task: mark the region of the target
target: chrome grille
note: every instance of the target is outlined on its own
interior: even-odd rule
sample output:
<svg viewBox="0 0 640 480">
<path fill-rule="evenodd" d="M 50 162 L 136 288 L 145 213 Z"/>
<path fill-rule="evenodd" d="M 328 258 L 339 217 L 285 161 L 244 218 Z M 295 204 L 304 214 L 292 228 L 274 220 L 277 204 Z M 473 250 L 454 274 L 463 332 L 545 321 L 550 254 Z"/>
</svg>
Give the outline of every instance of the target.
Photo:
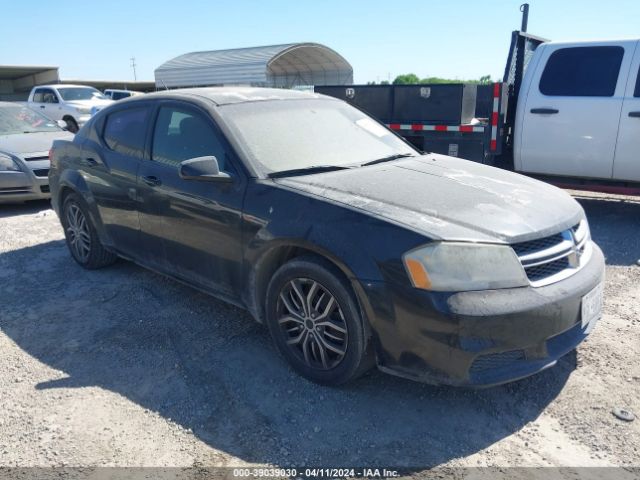
<svg viewBox="0 0 640 480">
<path fill-rule="evenodd" d="M 589 231 L 587 222 L 584 220 L 569 229 L 540 239 L 512 244 L 512 246 L 522 265 L 532 286 L 541 286 L 556 282 L 573 274 L 588 261 L 591 251 L 589 245 Z"/>
</svg>

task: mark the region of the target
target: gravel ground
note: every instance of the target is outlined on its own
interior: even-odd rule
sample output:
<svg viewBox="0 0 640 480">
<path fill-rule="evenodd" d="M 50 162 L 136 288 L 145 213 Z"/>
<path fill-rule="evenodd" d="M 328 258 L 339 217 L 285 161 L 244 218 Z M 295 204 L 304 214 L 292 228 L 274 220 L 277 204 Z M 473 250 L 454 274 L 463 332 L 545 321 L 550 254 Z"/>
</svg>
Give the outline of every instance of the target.
<svg viewBox="0 0 640 480">
<path fill-rule="evenodd" d="M 265 328 L 253 322 L 245 312 L 124 261 L 100 271 L 84 271 L 70 259 L 57 218 L 45 202 L 0 208 L 0 466 L 241 466 L 245 465 L 386 466 L 405 467 L 417 473 L 428 466 L 640 466 L 640 419 L 627 424 L 612 415 L 612 408 L 624 407 L 640 415 L 640 266 L 640 199 L 588 194 L 577 196 L 590 217 L 593 236 L 608 256 L 604 316 L 589 339 L 552 369 L 513 384 L 479 391 L 435 387 L 414 383 L 375 372 L 348 386 L 337 389 L 324 388 L 305 381 L 292 372 L 272 348 Z"/>
</svg>

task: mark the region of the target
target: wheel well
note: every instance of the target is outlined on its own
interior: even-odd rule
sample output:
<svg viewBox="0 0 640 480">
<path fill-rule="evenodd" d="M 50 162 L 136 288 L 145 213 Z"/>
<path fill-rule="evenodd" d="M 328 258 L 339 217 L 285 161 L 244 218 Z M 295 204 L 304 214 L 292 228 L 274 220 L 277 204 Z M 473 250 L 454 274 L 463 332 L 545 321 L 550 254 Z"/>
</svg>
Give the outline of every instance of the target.
<svg viewBox="0 0 640 480">
<path fill-rule="evenodd" d="M 66 121 L 66 120 L 70 120 L 69 119 L 74 121 L 75 122 L 76 122 L 75 118 L 73 116 L 69 115 L 64 115 L 62 119 Z"/>
<path fill-rule="evenodd" d="M 264 306 L 267 288 L 270 281 L 277 270 L 283 265 L 294 258 L 302 256 L 314 256 L 321 260 L 328 262 L 335 267 L 336 271 L 350 284 L 348 277 L 336 262 L 325 256 L 319 254 L 312 250 L 297 246 L 281 246 L 271 250 L 260 259 L 255 267 L 251 280 L 253 295 L 252 301 L 253 305 L 249 308 L 260 323 L 264 323 Z"/>
<path fill-rule="evenodd" d="M 61 213 L 62 211 L 62 207 L 63 207 L 66 196 L 73 192 L 74 191 L 70 187 L 64 186 L 60 189 L 58 199 L 58 208 Z"/>
</svg>

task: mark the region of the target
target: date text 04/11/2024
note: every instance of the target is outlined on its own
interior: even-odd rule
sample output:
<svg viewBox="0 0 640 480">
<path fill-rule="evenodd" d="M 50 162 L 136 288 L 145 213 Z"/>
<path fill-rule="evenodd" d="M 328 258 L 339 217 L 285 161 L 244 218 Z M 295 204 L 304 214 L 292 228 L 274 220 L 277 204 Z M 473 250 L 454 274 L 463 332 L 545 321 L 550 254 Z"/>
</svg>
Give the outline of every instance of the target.
<svg viewBox="0 0 640 480">
<path fill-rule="evenodd" d="M 384 468 L 361 468 L 357 469 L 353 468 L 306 468 L 302 469 L 290 468 L 237 468 L 233 470 L 233 476 L 238 478 L 277 477 L 284 476 L 294 478 L 395 478 L 399 476 L 398 471 Z"/>
</svg>

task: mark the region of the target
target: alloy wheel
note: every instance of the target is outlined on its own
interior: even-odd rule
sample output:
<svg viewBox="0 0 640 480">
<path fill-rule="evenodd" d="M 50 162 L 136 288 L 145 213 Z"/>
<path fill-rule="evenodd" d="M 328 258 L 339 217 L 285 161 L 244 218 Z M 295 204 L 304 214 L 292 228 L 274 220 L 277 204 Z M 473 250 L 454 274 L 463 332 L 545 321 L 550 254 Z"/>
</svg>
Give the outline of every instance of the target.
<svg viewBox="0 0 640 480">
<path fill-rule="evenodd" d="M 71 203 L 67 209 L 67 231 L 70 245 L 77 258 L 82 262 L 86 263 L 89 257 L 91 249 L 91 238 L 88 223 L 82 211 L 77 204 Z"/>
<path fill-rule="evenodd" d="M 295 278 L 284 285 L 280 292 L 277 306 L 278 324 L 285 337 L 287 345 L 296 355 L 310 367 L 321 370 L 330 370 L 340 363 L 346 354 L 348 337 L 348 330 L 344 315 L 336 298 L 323 286 L 317 281 L 306 278 Z"/>
</svg>

